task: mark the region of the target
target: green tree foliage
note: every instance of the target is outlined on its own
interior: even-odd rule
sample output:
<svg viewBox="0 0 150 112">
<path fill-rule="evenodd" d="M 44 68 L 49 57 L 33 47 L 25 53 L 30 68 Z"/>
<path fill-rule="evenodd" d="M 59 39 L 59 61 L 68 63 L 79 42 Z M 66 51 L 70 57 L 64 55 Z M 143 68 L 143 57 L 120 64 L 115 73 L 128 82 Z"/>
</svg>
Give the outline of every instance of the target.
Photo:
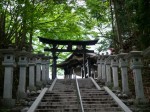
<svg viewBox="0 0 150 112">
<path fill-rule="evenodd" d="M 109 47 L 110 43 L 112 45 L 110 47 L 115 47 L 118 51 L 122 48 L 129 50 L 132 45 L 136 45 L 138 48 L 143 49 L 149 46 L 150 41 L 149 38 L 150 32 L 149 28 L 150 24 L 149 22 L 150 18 L 150 8 L 149 1 L 141 0 L 136 1 L 136 0 L 86 0 L 84 5 L 77 4 L 77 1 L 71 0 L 1 0 L 0 5 L 0 43 L 2 46 L 5 42 L 5 45 L 12 44 L 17 45 L 20 50 L 23 46 L 27 46 L 28 50 L 31 51 L 33 45 L 36 52 L 40 51 L 43 45 L 38 42 L 37 36 L 40 36 L 55 39 L 88 40 L 86 39 L 96 38 L 100 39 L 99 44 L 99 51 L 103 50 Z M 110 5 L 113 9 L 111 11 Z M 106 43 L 108 44 L 101 44 Z"/>
<path fill-rule="evenodd" d="M 113 7 L 112 14 L 113 12 L 114 25 L 115 31 L 114 33 L 116 38 L 116 42 L 112 44 L 118 44 L 117 48 L 118 50 L 122 48 L 127 51 L 127 52 L 131 50 L 132 46 L 134 45 L 138 47 L 138 49 L 142 50 L 146 48 L 150 45 L 150 20 L 150 2 L 146 0 L 121 0 L 123 1 L 117 0 L 110 0 Z"/>
<path fill-rule="evenodd" d="M 34 40 L 35 42 L 37 36 L 41 36 L 56 39 L 71 39 L 73 40 L 88 39 L 87 35 L 93 33 L 88 29 L 93 29 L 91 28 L 95 25 L 95 21 L 91 17 L 84 7 L 76 6 L 75 7 L 74 2 L 70 3 L 69 3 L 64 0 L 65 1 L 55 0 L 48 0 L 44 1 L 36 0 L 24 0 L 26 1 L 20 0 L 3 0 L 2 2 L 1 0 L 0 11 L 0 28 L 1 26 L 0 32 L 1 44 L 5 43 L 8 44 L 13 43 L 19 46 L 19 48 L 23 46 L 26 44 L 31 47 L 32 41 Z"/>
</svg>

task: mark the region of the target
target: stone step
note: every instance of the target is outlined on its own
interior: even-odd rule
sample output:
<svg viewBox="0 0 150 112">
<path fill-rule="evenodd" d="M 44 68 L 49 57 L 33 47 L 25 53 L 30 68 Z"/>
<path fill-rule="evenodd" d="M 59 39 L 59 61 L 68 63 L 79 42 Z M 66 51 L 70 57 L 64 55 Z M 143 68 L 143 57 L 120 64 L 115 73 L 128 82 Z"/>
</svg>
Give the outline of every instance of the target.
<svg viewBox="0 0 150 112">
<path fill-rule="evenodd" d="M 46 94 L 63 94 L 63 93 L 67 94 L 68 93 L 69 94 L 77 92 L 75 90 L 73 91 L 66 90 L 62 91 L 58 91 L 57 89 L 57 91 L 55 90 L 51 92 L 47 92 Z"/>
<path fill-rule="evenodd" d="M 90 98 L 92 99 L 88 98 L 84 98 L 83 96 L 82 100 L 85 101 L 105 101 L 110 100 L 108 101 L 112 100 L 110 101 L 114 100 L 110 97 L 111 98 Z"/>
<path fill-rule="evenodd" d="M 101 108 L 114 107 L 118 107 L 118 105 L 116 104 L 85 104 L 84 102 L 83 107 L 86 108 Z"/>
<path fill-rule="evenodd" d="M 40 106 L 45 105 L 62 105 L 67 104 L 65 105 L 74 104 L 78 104 L 78 102 L 76 101 L 71 101 L 67 102 L 69 101 L 65 102 L 67 101 L 61 102 L 62 101 L 56 102 L 42 102 L 44 101 L 40 102 L 39 106 L 40 104 Z"/>
<path fill-rule="evenodd" d="M 77 110 L 78 106 L 77 104 L 75 105 L 67 105 L 63 104 L 65 105 L 44 105 L 40 106 L 39 104 L 38 109 L 57 109 L 55 108 L 64 109 L 71 109 L 76 108 Z"/>
<path fill-rule="evenodd" d="M 125 112 L 119 108 L 113 107 L 109 107 L 107 108 L 85 108 L 84 111 L 87 112 Z"/>
<path fill-rule="evenodd" d="M 100 90 L 93 90 L 87 89 L 89 90 L 84 90 L 80 89 L 81 92 L 85 92 L 96 93 L 96 92 L 103 93 L 108 93 L 106 91 Z"/>
<path fill-rule="evenodd" d="M 69 80 L 71 79 L 63 80 L 59 80 L 59 78 L 56 82 L 52 91 L 48 91 L 44 96 L 37 109 L 37 111 L 50 112 L 79 112 L 78 109 L 79 105 L 77 101 L 77 96 L 76 91 L 75 80 Z"/>
<path fill-rule="evenodd" d="M 108 98 L 110 97 L 111 98 L 110 96 L 106 95 L 101 95 L 93 96 L 89 96 L 88 94 L 85 96 L 84 97 L 81 93 L 82 98 L 98 98 L 96 97 Z"/>
<path fill-rule="evenodd" d="M 56 94 L 51 94 L 53 95 L 46 95 L 43 97 L 78 97 L 74 94 L 58 94 L 60 95 Z"/>
<path fill-rule="evenodd" d="M 74 95 L 68 95 L 62 94 L 64 95 L 60 95 L 54 94 L 56 95 L 48 95 L 43 97 L 45 98 L 58 97 L 56 98 L 60 97 L 61 99 L 61 97 L 68 98 L 78 97 Z"/>
<path fill-rule="evenodd" d="M 80 90 L 81 93 L 92 93 L 90 94 L 94 93 L 92 94 L 97 93 L 102 93 L 100 94 L 108 93 L 106 91 L 102 91 L 98 90 L 94 91 L 90 90 Z"/>
<path fill-rule="evenodd" d="M 88 92 L 80 91 L 80 93 L 85 94 L 107 94 L 108 96 L 108 93 L 106 92 L 99 92 L 101 91 L 95 92 L 89 92 L 91 91 Z"/>
<path fill-rule="evenodd" d="M 58 99 L 42 99 L 42 102 L 70 102 L 77 101 L 77 99 L 60 99 L 62 100 Z"/>
<path fill-rule="evenodd" d="M 36 109 L 36 111 L 34 112 L 81 112 L 76 108 L 72 108 L 74 109 Z"/>
<path fill-rule="evenodd" d="M 55 99 L 64 100 L 62 99 L 67 100 L 76 100 L 78 98 L 76 97 L 47 97 L 42 99 L 49 99 L 49 100 L 54 99 L 57 100 Z"/>
</svg>

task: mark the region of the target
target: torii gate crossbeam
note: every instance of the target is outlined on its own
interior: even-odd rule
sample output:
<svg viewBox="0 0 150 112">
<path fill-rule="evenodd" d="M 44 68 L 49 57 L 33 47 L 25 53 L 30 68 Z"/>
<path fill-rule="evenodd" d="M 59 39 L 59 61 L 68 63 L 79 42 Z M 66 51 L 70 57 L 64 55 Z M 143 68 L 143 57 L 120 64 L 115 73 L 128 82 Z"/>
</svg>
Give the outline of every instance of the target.
<svg viewBox="0 0 150 112">
<path fill-rule="evenodd" d="M 83 64 L 84 72 L 84 76 L 81 77 L 84 77 L 86 75 L 85 70 L 86 66 L 85 68 L 85 59 L 86 53 L 94 53 L 94 51 L 92 50 L 88 50 L 87 51 L 86 46 L 90 45 L 94 45 L 99 41 L 97 40 L 93 40 L 83 41 L 67 40 L 57 40 L 49 39 L 41 37 L 38 37 L 40 42 L 54 46 L 50 49 L 48 48 L 43 49 L 45 50 L 43 51 L 48 51 L 52 52 L 53 57 L 51 58 L 53 58 L 52 71 L 52 79 L 55 79 L 57 74 L 56 75 L 56 70 L 57 70 L 56 66 L 57 60 L 56 62 L 57 57 L 56 56 L 56 52 L 72 52 L 83 53 Z M 66 45 L 68 46 L 67 49 L 59 49 L 55 47 L 58 45 Z M 81 49 L 77 49 L 73 50 L 72 47 L 73 45 L 80 46 L 82 46 Z"/>
</svg>

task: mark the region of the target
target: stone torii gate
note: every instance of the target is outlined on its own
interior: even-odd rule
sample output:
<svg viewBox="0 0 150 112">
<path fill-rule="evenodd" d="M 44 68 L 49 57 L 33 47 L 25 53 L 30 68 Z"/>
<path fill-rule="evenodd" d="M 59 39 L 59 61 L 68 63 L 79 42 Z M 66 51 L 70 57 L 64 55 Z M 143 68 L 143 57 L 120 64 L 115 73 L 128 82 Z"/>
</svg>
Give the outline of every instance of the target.
<svg viewBox="0 0 150 112">
<path fill-rule="evenodd" d="M 83 61 L 84 75 L 85 77 L 85 70 L 86 68 L 85 63 L 85 59 L 86 53 L 94 53 L 94 51 L 92 50 L 88 50 L 87 51 L 86 46 L 90 45 L 94 45 L 99 41 L 97 40 L 92 40 L 84 41 L 68 40 L 57 40 L 49 39 L 41 37 L 38 37 L 40 42 L 47 44 L 52 45 L 52 48 L 51 49 L 47 48 L 44 49 L 44 51 L 48 51 L 52 52 L 52 57 L 53 61 L 52 68 L 52 79 L 55 79 L 57 74 L 56 73 L 56 62 L 57 64 L 56 60 L 57 60 L 56 52 L 69 52 L 82 53 L 83 55 Z M 67 49 L 58 49 L 59 44 L 60 45 L 64 45 L 67 46 Z M 77 48 L 79 49 L 73 49 L 73 46 L 81 46 L 79 47 Z"/>
</svg>

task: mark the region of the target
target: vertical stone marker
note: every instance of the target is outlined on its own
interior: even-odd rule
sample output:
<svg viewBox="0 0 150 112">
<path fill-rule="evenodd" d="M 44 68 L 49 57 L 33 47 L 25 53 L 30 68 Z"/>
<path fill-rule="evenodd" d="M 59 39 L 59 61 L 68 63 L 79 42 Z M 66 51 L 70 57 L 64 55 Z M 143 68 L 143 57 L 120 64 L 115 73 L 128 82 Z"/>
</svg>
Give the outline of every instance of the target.
<svg viewBox="0 0 150 112">
<path fill-rule="evenodd" d="M 46 82 L 46 57 L 43 55 L 41 63 L 42 67 L 42 82 L 45 86 Z"/>
<path fill-rule="evenodd" d="M 98 54 L 97 65 L 98 76 L 98 80 L 102 79 L 101 78 L 101 64 L 100 60 L 101 56 L 99 55 Z"/>
<path fill-rule="evenodd" d="M 49 74 L 49 69 L 50 59 L 51 57 L 50 56 L 46 56 L 46 77 L 45 78 L 47 79 L 45 79 L 47 83 L 50 81 Z"/>
<path fill-rule="evenodd" d="M 108 59 L 108 52 L 106 55 L 102 55 L 102 79 L 106 84 L 107 79 L 106 70 L 106 65 L 105 61 L 107 57 Z"/>
<path fill-rule="evenodd" d="M 31 54 L 30 57 L 28 65 L 29 65 L 29 85 L 28 89 L 31 91 L 35 91 L 36 90 L 35 83 L 35 64 L 36 66 L 35 59 L 35 55 L 33 54 Z"/>
<path fill-rule="evenodd" d="M 107 86 L 111 86 L 112 82 L 111 69 L 111 59 L 110 61 L 109 57 L 105 60 L 106 70 L 106 75 L 107 79 L 106 80 L 106 84 Z"/>
<path fill-rule="evenodd" d="M 116 55 L 110 55 L 109 58 L 111 61 L 112 72 L 113 78 L 113 88 L 114 90 L 118 90 L 119 88 L 118 75 L 118 61 L 119 60 L 115 59 Z"/>
<path fill-rule="evenodd" d="M 26 85 L 26 68 L 28 65 L 27 55 L 30 54 L 26 52 L 24 47 L 21 52 L 19 52 L 18 56 L 19 54 L 19 59 L 18 66 L 20 67 L 19 78 L 18 94 L 18 98 L 25 98 L 26 96 L 26 91 L 25 93 Z"/>
<path fill-rule="evenodd" d="M 128 95 L 129 93 L 128 79 L 127 69 L 128 65 L 128 60 L 124 57 L 128 54 L 127 53 L 123 53 L 123 50 L 121 50 L 121 53 L 117 55 L 117 57 L 119 60 L 119 66 L 121 69 L 122 85 L 122 92 Z"/>
<path fill-rule="evenodd" d="M 15 50 L 11 47 L 7 48 L 9 49 L 0 49 L 0 51 L 4 56 L 4 60 L 2 64 L 3 65 L 5 69 L 4 74 L 4 86 L 3 95 L 3 99 L 1 100 L 3 105 L 4 106 L 9 107 L 13 107 L 15 104 L 15 99 L 12 99 L 12 95 L 13 83 L 13 67 L 14 67 L 16 66 L 15 61 L 15 55 L 14 57 Z"/>
<path fill-rule="evenodd" d="M 145 103 L 147 102 L 144 95 L 143 84 L 142 80 L 141 69 L 143 66 L 141 59 L 142 57 L 142 53 L 141 51 L 137 51 L 135 48 L 135 46 L 134 46 L 132 51 L 128 54 L 127 58 L 131 59 L 130 60 L 130 67 L 133 71 L 134 81 L 135 88 L 136 98 L 136 103 Z"/>
<path fill-rule="evenodd" d="M 36 61 L 36 86 L 39 88 L 41 88 L 42 84 L 41 79 L 41 60 L 40 56 L 37 56 Z"/>
</svg>

